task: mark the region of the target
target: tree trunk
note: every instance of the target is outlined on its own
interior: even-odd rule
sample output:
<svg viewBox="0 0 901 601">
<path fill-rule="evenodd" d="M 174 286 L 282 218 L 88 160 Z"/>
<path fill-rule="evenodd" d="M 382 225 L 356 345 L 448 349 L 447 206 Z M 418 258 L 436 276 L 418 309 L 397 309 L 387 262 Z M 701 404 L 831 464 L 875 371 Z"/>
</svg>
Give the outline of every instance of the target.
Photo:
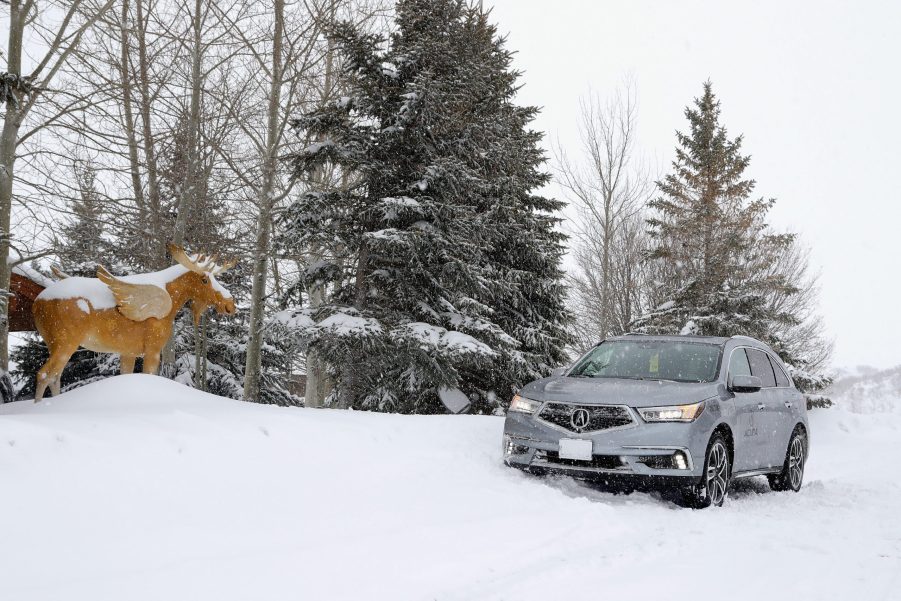
<svg viewBox="0 0 901 601">
<path fill-rule="evenodd" d="M 138 86 L 140 97 L 139 108 L 142 125 L 143 148 L 148 182 L 148 206 L 150 234 L 150 248 L 149 267 L 153 269 L 162 269 L 166 267 L 166 237 L 163 232 L 162 209 L 160 198 L 155 149 L 151 122 L 152 99 L 150 93 L 149 79 L 150 77 L 146 41 L 146 29 L 147 23 L 144 17 L 142 0 L 137 0 L 136 5 L 136 28 L 138 44 Z M 168 375 L 175 360 L 173 337 L 170 337 L 163 349 L 161 355 L 160 375 Z"/>
<path fill-rule="evenodd" d="M 139 153 L 132 102 L 132 77 L 129 66 L 128 24 L 130 17 L 129 0 L 123 0 L 121 14 L 121 53 L 120 58 L 121 88 L 123 108 L 124 124 L 129 155 L 129 167 L 131 181 L 141 226 L 147 223 L 147 216 L 141 176 Z"/>
<path fill-rule="evenodd" d="M 279 130 L 278 125 L 281 86 L 282 82 L 282 50 L 284 18 L 284 0 L 273 0 L 275 21 L 270 89 L 267 120 L 267 132 L 265 154 L 262 158 L 262 183 L 259 193 L 259 211 L 253 257 L 253 271 L 249 328 L 244 380 L 244 400 L 259 400 L 259 391 L 261 372 L 262 331 L 267 273 L 267 256 L 269 249 L 275 178 Z"/>
<path fill-rule="evenodd" d="M 19 108 L 25 102 L 25 98 L 19 98 L 19 107 L 12 98 L 7 98 L 2 133 L 0 133 L 0 370 L 4 371 L 8 370 L 8 335 L 9 331 L 8 312 L 9 299 L 5 292 L 10 289 L 11 267 L 8 260 L 10 252 L 12 193 L 18 134 L 24 117 Z M 11 0 L 7 60 L 7 73 L 14 75 L 21 75 L 22 38 L 26 15 L 22 13 L 20 0 Z"/>
<path fill-rule="evenodd" d="M 195 360 L 194 371 L 194 387 L 198 390 L 202 388 L 203 383 L 201 371 L 202 339 L 202 330 L 200 321 L 196 321 L 192 320 L 194 339 L 194 356 Z M 203 317 L 201 317 L 202 322 Z"/>
<path fill-rule="evenodd" d="M 613 194 L 611 190 L 610 192 L 605 193 L 604 206 L 604 213 L 602 255 L 602 293 L 600 317 L 600 333 L 602 338 L 606 338 L 610 331 L 610 285 L 611 271 L 610 260 L 613 229 L 613 225 L 612 221 L 614 218 L 612 206 L 613 201 L 612 196 Z"/>
<path fill-rule="evenodd" d="M 327 379 L 324 362 L 315 350 L 308 350 L 306 358 L 306 382 L 304 403 L 306 407 L 323 407 L 327 392 Z M 322 285 L 312 285 L 308 292 L 309 303 L 311 308 L 318 308 L 324 302 L 325 292 Z M 321 257 L 321 253 L 312 253 L 312 258 L 318 261 Z"/>
<path fill-rule="evenodd" d="M 201 388 L 205 393 L 208 389 L 207 371 L 208 361 L 208 328 L 209 316 L 203 315 L 201 322 L 201 356 L 202 360 L 201 365 Z"/>
<path fill-rule="evenodd" d="M 193 207 L 196 206 L 196 197 L 199 187 L 198 177 L 200 172 L 198 147 L 200 123 L 200 105 L 202 86 L 201 62 L 202 58 L 202 20 L 201 16 L 202 0 L 195 0 L 192 18 L 193 40 L 191 95 L 189 114 L 188 151 L 188 159 L 178 200 L 176 220 L 172 240 L 176 245 L 183 246 L 185 241 L 185 234 L 189 217 Z"/>
<path fill-rule="evenodd" d="M 315 350 L 308 350 L 306 360 L 305 407 L 324 407 L 326 397 L 332 386 L 326 371 L 326 364 Z M 330 38 L 326 54 L 325 69 L 321 99 L 323 105 L 332 95 L 332 88 L 334 84 L 334 43 Z M 307 291 L 310 307 L 315 309 L 321 306 L 326 300 L 326 290 L 323 284 L 313 284 Z M 314 264 L 324 258 L 320 248 L 315 248 L 310 256 L 310 262 Z M 334 22 L 338 3 L 332 2 L 329 8 L 329 19 Z M 319 169 L 313 178 L 322 184 L 325 180 L 325 174 L 323 169 Z"/>
<path fill-rule="evenodd" d="M 151 119 L 152 101 L 149 81 L 150 77 L 146 43 L 146 24 L 142 6 L 143 2 L 139 0 L 136 4 L 136 26 L 138 45 L 138 85 L 140 96 L 139 108 L 142 124 L 143 147 L 148 181 L 148 195 L 150 224 L 152 241 L 150 261 L 150 268 L 161 269 L 165 267 L 166 241 L 162 229 L 162 210 L 160 198 L 155 149 Z"/>
</svg>

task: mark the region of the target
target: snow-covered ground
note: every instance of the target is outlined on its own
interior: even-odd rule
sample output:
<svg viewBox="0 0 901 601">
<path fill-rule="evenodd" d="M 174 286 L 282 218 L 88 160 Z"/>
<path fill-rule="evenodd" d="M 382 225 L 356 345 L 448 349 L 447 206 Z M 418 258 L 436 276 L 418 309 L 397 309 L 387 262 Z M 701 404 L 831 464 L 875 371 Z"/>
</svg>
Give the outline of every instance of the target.
<svg viewBox="0 0 901 601">
<path fill-rule="evenodd" d="M 799 494 L 769 492 L 764 480 L 738 484 L 723 509 L 683 510 L 649 494 L 616 495 L 567 479 L 538 479 L 502 467 L 500 457 L 502 418 L 467 416 L 406 416 L 260 406 L 205 395 L 157 377 L 134 375 L 110 379 L 34 405 L 29 401 L 0 406 L 0 599 L 88 601 L 265 600 L 515 600 L 842 599 L 901 599 L 901 462 L 897 459 L 901 414 L 857 415 L 837 409 L 812 413 L 812 453 L 804 487 Z"/>
</svg>

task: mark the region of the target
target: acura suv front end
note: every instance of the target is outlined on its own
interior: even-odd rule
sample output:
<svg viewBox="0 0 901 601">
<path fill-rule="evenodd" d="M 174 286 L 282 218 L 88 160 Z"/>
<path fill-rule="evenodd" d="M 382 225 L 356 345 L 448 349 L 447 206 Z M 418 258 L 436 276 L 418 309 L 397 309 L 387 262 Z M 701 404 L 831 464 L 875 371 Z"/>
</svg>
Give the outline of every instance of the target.
<svg viewBox="0 0 901 601">
<path fill-rule="evenodd" d="M 793 460 L 803 468 L 807 452 L 806 408 L 799 392 L 790 384 L 783 365 L 766 345 L 750 338 L 735 338 L 623 336 L 607 340 L 593 348 L 563 373 L 527 384 L 512 400 L 505 423 L 503 445 L 505 464 L 535 473 L 563 473 L 582 478 L 618 479 L 679 489 L 691 506 L 722 505 L 733 477 L 768 474 L 774 487 L 791 479 L 788 466 L 792 443 L 799 439 L 804 455 Z M 800 489 L 800 476 L 789 489 Z"/>
</svg>

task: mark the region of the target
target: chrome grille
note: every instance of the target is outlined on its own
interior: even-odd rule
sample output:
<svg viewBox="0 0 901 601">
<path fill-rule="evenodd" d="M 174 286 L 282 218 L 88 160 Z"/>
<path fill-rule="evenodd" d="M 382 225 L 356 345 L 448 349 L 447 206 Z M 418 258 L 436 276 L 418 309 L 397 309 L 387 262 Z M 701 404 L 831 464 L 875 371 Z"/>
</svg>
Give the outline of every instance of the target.
<svg viewBox="0 0 901 601">
<path fill-rule="evenodd" d="M 631 414 L 627 408 L 620 406 L 598 405 L 584 405 L 549 402 L 544 406 L 539 414 L 539 418 L 551 424 L 576 433 L 601 431 L 624 426 L 634 423 Z M 587 419 L 583 412 L 587 412 Z"/>
</svg>

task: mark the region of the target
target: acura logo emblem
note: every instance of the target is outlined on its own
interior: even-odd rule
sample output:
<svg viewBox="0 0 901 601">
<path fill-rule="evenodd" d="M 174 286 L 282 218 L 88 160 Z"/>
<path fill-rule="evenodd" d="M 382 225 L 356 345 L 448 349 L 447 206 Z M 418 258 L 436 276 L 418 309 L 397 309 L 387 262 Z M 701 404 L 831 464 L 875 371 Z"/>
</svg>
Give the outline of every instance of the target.
<svg viewBox="0 0 901 601">
<path fill-rule="evenodd" d="M 578 430 L 582 430 L 588 426 L 590 421 L 590 415 L 587 409 L 581 408 L 576 408 L 571 415 L 571 423 L 574 428 Z"/>
</svg>

